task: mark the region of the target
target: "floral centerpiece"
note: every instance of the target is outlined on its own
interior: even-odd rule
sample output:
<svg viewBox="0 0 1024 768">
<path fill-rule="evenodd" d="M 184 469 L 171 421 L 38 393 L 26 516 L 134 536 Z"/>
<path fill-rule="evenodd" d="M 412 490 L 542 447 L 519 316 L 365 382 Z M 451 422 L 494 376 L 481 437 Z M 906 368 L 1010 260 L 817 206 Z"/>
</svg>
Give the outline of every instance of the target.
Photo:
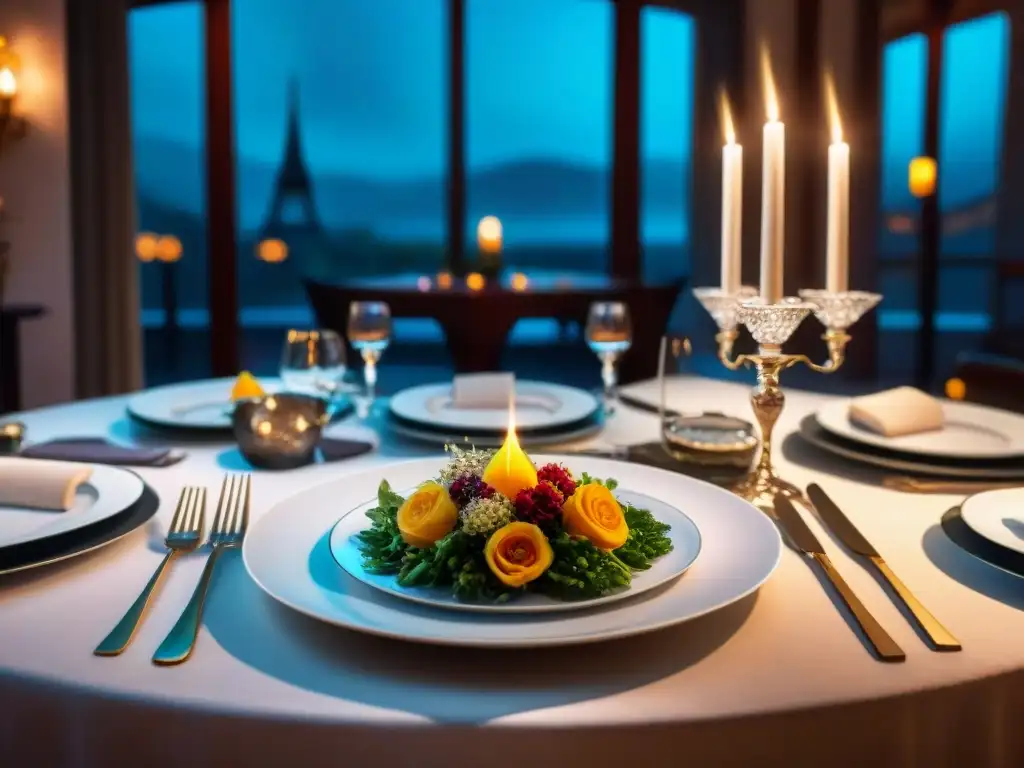
<svg viewBox="0 0 1024 768">
<path fill-rule="evenodd" d="M 384 479 L 379 488 L 377 506 L 366 513 L 372 524 L 356 536 L 366 570 L 380 574 L 396 574 L 400 587 L 447 587 L 458 600 L 474 602 L 504 602 L 530 590 L 564 600 L 594 599 L 628 587 L 634 572 L 649 569 L 654 560 L 672 550 L 668 525 L 656 520 L 650 512 L 621 502 L 615 495 L 616 481 L 601 481 L 584 473 L 579 478 L 558 463 L 537 467 L 520 448 L 512 430 L 498 452 L 449 448 L 450 458 L 437 477 L 426 482 L 404 499 Z"/>
</svg>

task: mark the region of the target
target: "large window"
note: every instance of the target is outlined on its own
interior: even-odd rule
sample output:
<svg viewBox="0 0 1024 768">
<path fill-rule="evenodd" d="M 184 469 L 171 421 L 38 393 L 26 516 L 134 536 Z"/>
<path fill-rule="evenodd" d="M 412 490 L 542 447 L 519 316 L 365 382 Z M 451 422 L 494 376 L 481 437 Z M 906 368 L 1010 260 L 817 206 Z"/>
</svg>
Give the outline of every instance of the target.
<svg viewBox="0 0 1024 768">
<path fill-rule="evenodd" d="M 641 13 L 641 173 L 640 228 L 643 260 L 642 271 L 644 279 L 653 282 L 666 282 L 689 274 L 689 188 L 692 134 L 693 96 L 693 22 L 690 17 L 675 11 L 654 7 L 644 7 Z"/>
<path fill-rule="evenodd" d="M 613 4 L 607 0 L 466 0 L 466 70 L 467 260 L 476 260 L 476 223 L 487 214 L 497 216 L 503 224 L 504 264 L 522 269 L 554 267 L 563 270 L 601 272 L 607 270 L 610 223 L 610 186 L 612 147 Z"/>
<path fill-rule="evenodd" d="M 446 217 L 448 100 L 447 93 L 448 29 L 447 0 L 303 0 L 286 4 L 280 0 L 236 0 L 232 22 L 235 82 L 239 239 L 238 285 L 243 337 L 243 364 L 256 368 L 267 357 L 260 342 L 263 328 L 272 328 L 267 343 L 277 344 L 282 326 L 311 323 L 301 278 L 328 282 L 393 273 L 433 274 L 442 267 Z"/>
<path fill-rule="evenodd" d="M 139 8 L 129 14 L 131 107 L 137 212 L 140 235 L 137 244 L 140 266 L 146 383 L 152 385 L 174 380 L 203 377 L 209 374 L 209 339 L 204 330 L 208 325 L 206 229 L 206 208 L 204 196 L 204 35 L 203 6 L 198 1 Z"/>
<path fill-rule="evenodd" d="M 993 14 L 951 26 L 945 33 L 940 97 L 938 175 L 941 229 L 939 263 L 938 312 L 935 321 L 938 338 L 939 378 L 949 373 L 957 353 L 980 345 L 992 322 L 996 267 L 995 252 L 995 200 L 998 188 L 1006 89 L 1009 29 L 1005 14 Z M 881 287 L 886 299 L 880 311 L 882 366 L 888 373 L 907 376 L 913 371 L 917 334 L 921 321 L 918 298 L 920 203 L 911 196 L 908 186 L 908 164 L 913 157 L 924 154 L 925 108 L 928 47 L 926 36 L 917 34 L 888 43 L 884 57 L 882 201 L 884 226 L 881 238 Z"/>
</svg>

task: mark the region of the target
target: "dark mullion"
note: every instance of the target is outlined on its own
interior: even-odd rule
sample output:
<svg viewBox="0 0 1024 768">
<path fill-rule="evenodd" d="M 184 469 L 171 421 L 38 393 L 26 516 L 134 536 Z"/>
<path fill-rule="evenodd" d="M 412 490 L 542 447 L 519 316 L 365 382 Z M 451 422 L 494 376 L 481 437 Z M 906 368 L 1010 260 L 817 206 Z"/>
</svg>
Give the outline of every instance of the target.
<svg viewBox="0 0 1024 768">
<path fill-rule="evenodd" d="M 639 279 L 641 270 L 639 221 L 640 175 L 639 115 L 640 109 L 640 4 L 632 2 L 618 2 L 615 6 L 615 32 L 614 127 L 611 202 L 611 273 L 614 278 Z"/>
<path fill-rule="evenodd" d="M 238 329 L 236 199 L 233 130 L 231 36 L 231 0 L 205 0 L 206 48 L 205 74 L 206 82 L 206 153 L 208 301 L 210 321 L 210 351 L 213 376 L 234 376 L 239 369 Z"/>
<path fill-rule="evenodd" d="M 465 0 L 449 0 L 449 119 L 447 244 L 449 251 L 449 267 L 456 275 L 465 273 L 465 196 L 466 190 L 465 143 Z"/>
<path fill-rule="evenodd" d="M 919 247 L 918 299 L 921 322 L 919 333 L 916 383 L 919 388 L 930 388 L 935 373 L 936 341 L 935 315 L 937 310 L 939 269 L 938 265 L 940 230 L 938 186 L 934 194 L 922 199 Z M 945 29 L 950 7 L 950 0 L 931 0 L 929 11 L 928 34 L 928 61 L 924 145 L 924 155 L 938 160 L 941 81 Z"/>
</svg>

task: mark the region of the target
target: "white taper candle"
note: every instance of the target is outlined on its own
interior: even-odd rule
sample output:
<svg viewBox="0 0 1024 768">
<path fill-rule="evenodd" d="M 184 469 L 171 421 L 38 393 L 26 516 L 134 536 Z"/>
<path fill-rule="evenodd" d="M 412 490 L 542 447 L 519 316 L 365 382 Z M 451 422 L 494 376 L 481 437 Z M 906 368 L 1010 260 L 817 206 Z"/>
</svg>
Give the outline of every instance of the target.
<svg viewBox="0 0 1024 768">
<path fill-rule="evenodd" d="M 760 293 L 765 304 L 777 304 L 783 296 L 783 289 L 785 190 L 785 134 L 784 125 L 776 119 L 771 119 L 764 127 L 763 137 L 762 206 L 761 224 Z"/>
<path fill-rule="evenodd" d="M 741 269 L 742 173 L 742 146 L 731 141 L 723 146 L 721 245 L 721 287 L 724 293 L 737 294 L 741 284 Z"/>
</svg>

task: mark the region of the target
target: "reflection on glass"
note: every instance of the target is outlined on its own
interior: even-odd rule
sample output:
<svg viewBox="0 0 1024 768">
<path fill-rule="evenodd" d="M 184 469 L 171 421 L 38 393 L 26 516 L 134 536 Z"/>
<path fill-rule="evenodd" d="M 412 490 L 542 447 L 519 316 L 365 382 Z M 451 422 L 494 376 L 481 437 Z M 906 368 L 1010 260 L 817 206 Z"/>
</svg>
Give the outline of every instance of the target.
<svg viewBox="0 0 1024 768">
<path fill-rule="evenodd" d="M 366 301 L 351 303 L 347 331 L 349 342 L 360 354 L 364 362 L 364 373 L 367 407 L 371 406 L 375 398 L 375 389 L 377 381 L 377 362 L 390 343 L 391 333 L 391 315 L 389 306 L 385 302 Z"/>
<path fill-rule="evenodd" d="M 595 302 L 590 308 L 586 329 L 587 343 L 601 361 L 606 416 L 614 413 L 617 400 L 617 364 L 622 355 L 630 348 L 632 340 L 632 327 L 628 308 L 623 302 Z"/>
</svg>

